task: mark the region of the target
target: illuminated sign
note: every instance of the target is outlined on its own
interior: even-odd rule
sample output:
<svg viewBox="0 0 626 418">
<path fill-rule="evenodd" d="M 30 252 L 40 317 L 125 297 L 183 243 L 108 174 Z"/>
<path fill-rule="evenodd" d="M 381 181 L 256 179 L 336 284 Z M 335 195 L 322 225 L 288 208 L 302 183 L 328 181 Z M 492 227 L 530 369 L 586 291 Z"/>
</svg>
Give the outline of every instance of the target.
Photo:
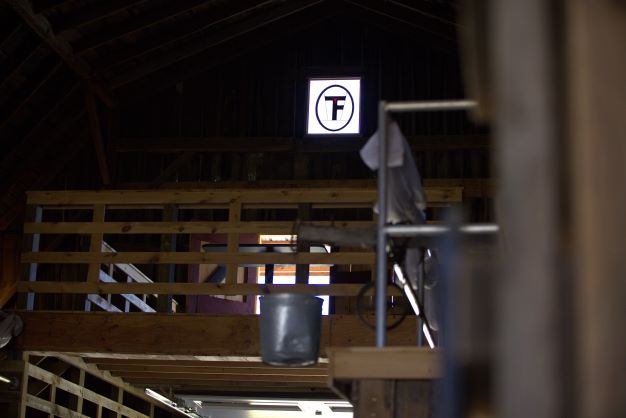
<svg viewBox="0 0 626 418">
<path fill-rule="evenodd" d="M 324 134 L 328 135 L 341 134 L 360 134 L 360 78 L 345 78 L 341 79 L 309 79 L 309 93 L 307 127 L 307 134 Z"/>
</svg>

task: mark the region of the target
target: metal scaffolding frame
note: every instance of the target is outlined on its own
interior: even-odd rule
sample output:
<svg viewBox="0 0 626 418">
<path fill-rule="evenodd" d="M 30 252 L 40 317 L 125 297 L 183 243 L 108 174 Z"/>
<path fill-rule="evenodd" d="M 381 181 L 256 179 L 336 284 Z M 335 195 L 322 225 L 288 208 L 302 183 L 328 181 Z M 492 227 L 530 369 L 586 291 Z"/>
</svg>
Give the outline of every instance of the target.
<svg viewBox="0 0 626 418">
<path fill-rule="evenodd" d="M 380 102 L 378 118 L 379 134 L 379 156 L 377 188 L 378 192 L 378 210 L 376 254 L 376 343 L 377 347 L 384 347 L 386 343 L 386 325 L 387 271 L 388 267 L 386 246 L 388 237 L 409 237 L 432 238 L 440 236 L 449 231 L 449 227 L 438 225 L 387 225 L 387 181 L 388 173 L 387 158 L 388 152 L 387 129 L 387 113 L 400 113 L 438 111 L 465 110 L 475 107 L 478 103 L 468 100 L 442 101 Z M 458 230 L 461 234 L 494 234 L 498 232 L 498 226 L 491 224 L 462 225 Z"/>
</svg>

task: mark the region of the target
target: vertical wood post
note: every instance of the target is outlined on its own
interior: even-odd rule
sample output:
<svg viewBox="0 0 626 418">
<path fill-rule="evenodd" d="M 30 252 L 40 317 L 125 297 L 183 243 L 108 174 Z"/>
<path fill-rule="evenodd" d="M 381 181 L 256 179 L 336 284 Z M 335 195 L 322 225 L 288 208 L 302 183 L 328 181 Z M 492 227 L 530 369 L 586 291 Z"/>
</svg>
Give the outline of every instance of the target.
<svg viewBox="0 0 626 418">
<path fill-rule="evenodd" d="M 102 182 L 103 185 L 110 185 L 111 181 L 106 154 L 103 142 L 100 120 L 98 114 L 96 99 L 90 87 L 85 84 L 84 91 L 86 108 L 90 126 L 92 140 L 93 142 Z"/>
<path fill-rule="evenodd" d="M 79 369 L 79 378 L 78 385 L 84 388 L 85 382 L 85 372 L 83 369 Z M 79 396 L 77 400 L 76 409 L 76 411 L 80 414 L 82 414 L 83 408 L 83 397 Z"/>
<path fill-rule="evenodd" d="M 296 264 L 296 284 L 306 284 L 308 283 L 310 267 L 308 264 Z M 307 203 L 308 204 L 298 204 L 298 219 L 301 221 L 309 221 L 311 218 L 311 204 Z M 297 252 L 310 252 L 310 244 L 306 243 L 307 244 L 302 243 L 298 239 L 297 248 Z"/>
<path fill-rule="evenodd" d="M 242 206 L 240 202 L 232 202 L 229 207 L 229 221 L 230 225 L 240 222 Z M 239 266 L 234 264 L 230 264 L 226 266 L 226 284 L 236 284 Z M 227 252 L 234 253 L 239 251 L 239 233 L 228 233 Z"/>
<path fill-rule="evenodd" d="M 51 404 L 55 405 L 56 401 L 56 391 L 57 389 L 56 385 L 52 384 L 50 386 L 50 393 L 49 400 Z M 48 416 L 48 418 L 55 418 L 55 416 L 53 413 L 49 413 Z"/>
<path fill-rule="evenodd" d="M 579 418 L 605 418 L 626 416 L 626 334 L 625 302 L 626 298 L 626 262 L 623 255 L 626 244 L 626 196 L 624 185 L 626 174 L 626 55 L 624 47 L 626 36 L 626 5 L 623 1 L 601 0 L 588 1 L 572 0 L 566 2 L 569 54 L 567 63 L 570 98 L 569 132 L 573 145 L 571 172 L 572 184 L 570 196 L 572 200 L 574 232 L 572 253 L 576 263 L 577 283 L 575 295 L 577 366 L 576 410 Z"/>
<path fill-rule="evenodd" d="M 507 239 L 501 255 L 503 264 L 496 294 L 498 352 L 496 358 L 495 393 L 497 416 L 504 418 L 553 418 L 564 417 L 565 400 L 564 393 L 569 383 L 563 365 L 564 338 L 562 333 L 567 326 L 568 316 L 563 306 L 567 293 L 567 283 L 562 279 L 567 269 L 565 259 L 561 257 L 563 203 L 560 199 L 560 178 L 564 155 L 559 148 L 562 143 L 562 114 L 559 104 L 562 94 L 559 75 L 562 46 L 557 44 L 560 27 L 555 3 L 541 0 L 503 0 L 491 2 L 492 73 L 494 77 L 495 107 L 496 156 L 502 214 L 499 222 Z"/>
<path fill-rule="evenodd" d="M 129 300 L 125 298 L 124 307 L 124 312 L 129 312 L 130 310 L 130 302 Z M 132 278 L 128 275 L 126 277 L 126 281 L 127 283 L 131 283 L 132 282 Z"/>
<path fill-rule="evenodd" d="M 164 283 L 173 283 L 175 280 L 175 275 L 176 265 L 172 264 L 162 264 L 157 266 L 157 281 Z M 161 237 L 161 251 L 166 252 L 175 252 L 177 238 L 176 234 L 163 234 Z M 172 295 L 158 295 L 157 311 L 162 312 L 171 313 L 173 297 Z M 163 209 L 162 221 L 171 222 L 176 221 L 178 217 L 177 205 L 166 205 Z"/>
<path fill-rule="evenodd" d="M 90 237 L 90 243 L 89 252 L 102 252 L 103 233 L 92 233 Z M 100 271 L 101 267 L 100 263 L 89 263 L 87 282 L 92 283 L 97 283 L 99 280 Z M 105 218 L 105 204 L 98 204 L 93 206 L 93 211 L 92 222 L 104 222 Z"/>
<path fill-rule="evenodd" d="M 38 252 L 40 248 L 40 234 L 24 234 L 24 250 L 32 252 Z M 41 206 L 28 206 L 26 211 L 25 220 L 38 223 L 42 222 L 43 210 Z M 25 266 L 27 276 L 29 281 L 33 282 L 37 280 L 38 263 L 30 263 L 26 268 Z M 26 310 L 33 310 L 35 297 L 34 293 L 28 293 L 26 297 Z"/>
<path fill-rule="evenodd" d="M 389 390 L 392 382 L 381 379 L 362 379 L 353 383 L 353 393 L 352 400 L 354 404 L 354 416 L 358 418 L 394 418 L 393 397 Z"/>
<path fill-rule="evenodd" d="M 27 402 L 28 391 L 29 369 L 29 354 L 23 354 L 24 368 L 20 384 L 20 397 L 19 414 L 19 418 L 26 418 Z"/>
<path fill-rule="evenodd" d="M 117 400 L 118 404 L 123 405 L 123 400 L 124 390 L 120 387 L 118 387 L 118 391 Z M 118 418 L 122 418 L 122 414 L 121 413 L 117 413 L 116 416 Z"/>
</svg>

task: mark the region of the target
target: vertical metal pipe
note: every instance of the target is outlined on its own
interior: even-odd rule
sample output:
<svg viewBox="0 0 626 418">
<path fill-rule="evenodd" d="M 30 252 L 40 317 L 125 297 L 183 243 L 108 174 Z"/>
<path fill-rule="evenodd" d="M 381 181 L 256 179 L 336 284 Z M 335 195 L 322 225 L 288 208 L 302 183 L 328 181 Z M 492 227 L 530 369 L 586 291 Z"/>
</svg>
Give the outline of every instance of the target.
<svg viewBox="0 0 626 418">
<path fill-rule="evenodd" d="M 378 208 L 376 260 L 376 347 L 384 347 L 386 342 L 386 283 L 387 270 L 386 237 L 386 232 L 385 228 L 387 217 L 387 160 L 386 103 L 381 100 L 379 104 L 378 125 L 379 153 L 378 180 L 377 186 L 378 190 Z"/>
</svg>

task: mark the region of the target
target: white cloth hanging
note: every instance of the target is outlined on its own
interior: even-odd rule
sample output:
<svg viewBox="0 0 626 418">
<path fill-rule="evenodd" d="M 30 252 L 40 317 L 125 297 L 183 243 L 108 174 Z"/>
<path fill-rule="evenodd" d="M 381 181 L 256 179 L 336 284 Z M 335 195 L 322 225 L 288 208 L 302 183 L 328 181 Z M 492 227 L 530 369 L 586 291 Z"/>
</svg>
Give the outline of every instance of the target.
<svg viewBox="0 0 626 418">
<path fill-rule="evenodd" d="M 22 331 L 23 327 L 23 323 L 22 319 L 18 316 L 13 314 L 8 314 L 0 311 L 0 318 L 3 318 L 2 322 L 0 322 L 0 348 L 1 348 L 7 345 L 13 337 L 19 335 Z"/>
<path fill-rule="evenodd" d="M 421 178 L 418 171 L 409 145 L 396 122 L 392 120 L 387 129 L 388 150 L 387 161 L 388 172 L 387 223 L 403 223 L 420 224 L 425 222 L 425 215 L 426 201 L 425 194 L 421 185 Z M 360 151 L 360 155 L 365 164 L 372 170 L 377 170 L 379 163 L 379 135 L 377 131 L 367 142 Z M 378 213 L 378 205 L 374 210 Z"/>
</svg>

